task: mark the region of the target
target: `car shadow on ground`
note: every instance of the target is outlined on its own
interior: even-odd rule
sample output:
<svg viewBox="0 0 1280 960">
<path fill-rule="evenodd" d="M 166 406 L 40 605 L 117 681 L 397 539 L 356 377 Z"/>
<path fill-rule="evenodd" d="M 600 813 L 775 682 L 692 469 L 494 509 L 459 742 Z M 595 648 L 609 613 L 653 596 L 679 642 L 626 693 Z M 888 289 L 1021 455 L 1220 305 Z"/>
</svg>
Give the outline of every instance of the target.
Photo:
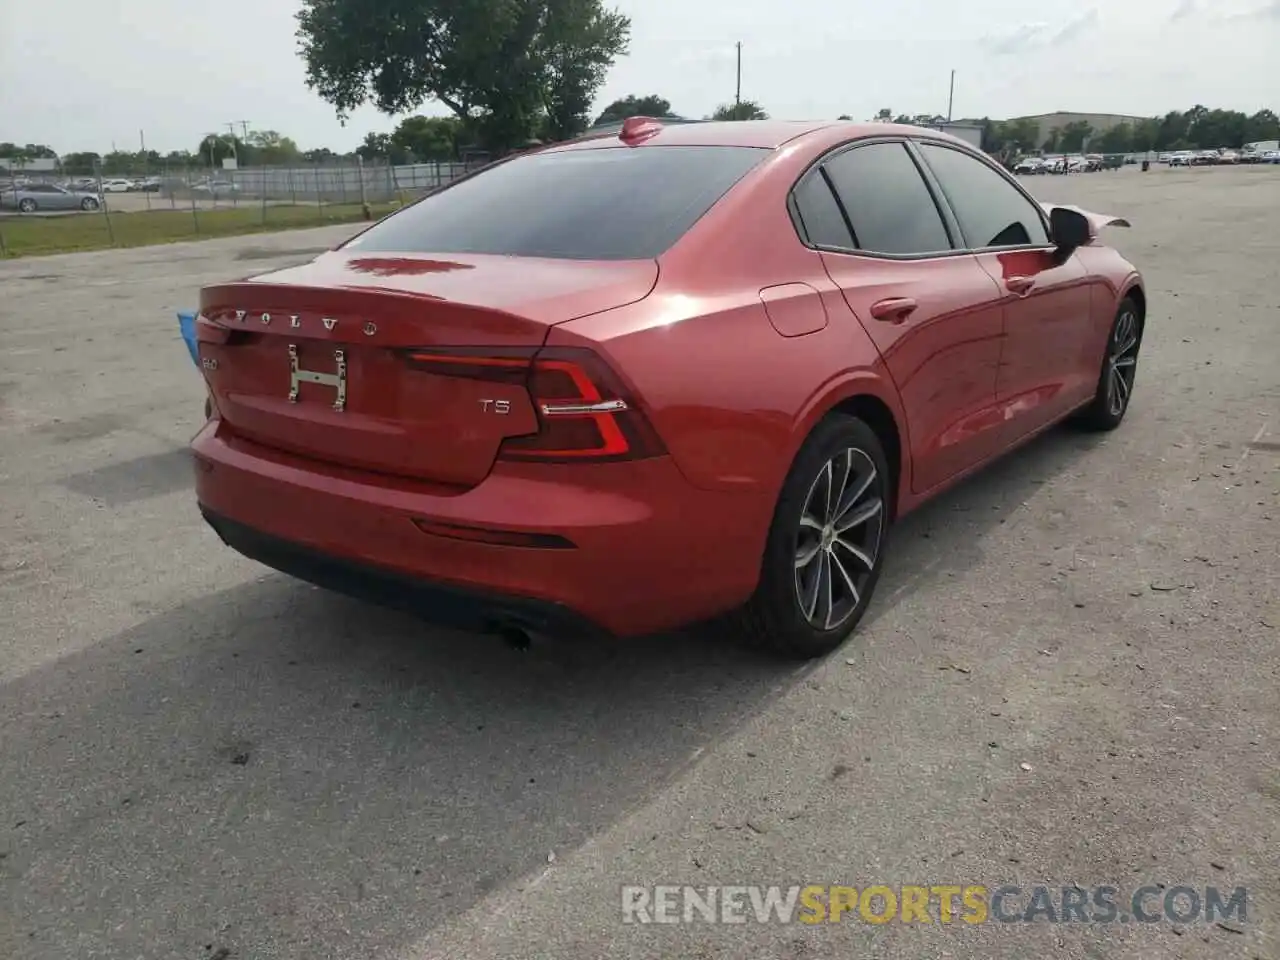
<svg viewBox="0 0 1280 960">
<path fill-rule="evenodd" d="M 797 683 L 804 669 L 744 654 L 731 644 L 689 632 L 615 644 L 509 650 L 492 638 L 436 632 L 403 615 L 325 593 L 274 573 L 194 601 L 3 687 L 0 714 L 7 741 L 0 757 L 0 878 L 9 890 L 21 955 L 197 955 L 225 944 L 239 955 L 365 956 L 402 944 L 623 818 L 718 740 Z M 909 517 L 896 531 L 895 551 L 864 626 L 890 615 L 899 597 L 978 561 L 986 533 L 1046 480 L 1075 464 L 1095 438 L 1057 429 Z"/>
</svg>

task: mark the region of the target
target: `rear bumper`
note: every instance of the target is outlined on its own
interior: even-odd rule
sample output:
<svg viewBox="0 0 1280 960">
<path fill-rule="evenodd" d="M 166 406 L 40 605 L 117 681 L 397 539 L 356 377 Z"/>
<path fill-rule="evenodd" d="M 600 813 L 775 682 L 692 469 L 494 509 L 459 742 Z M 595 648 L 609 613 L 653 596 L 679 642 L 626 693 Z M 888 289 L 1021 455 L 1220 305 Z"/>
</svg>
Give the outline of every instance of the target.
<svg viewBox="0 0 1280 960">
<path fill-rule="evenodd" d="M 204 518 L 226 544 L 247 557 L 302 580 L 379 605 L 401 609 L 443 625 L 459 629 L 483 632 L 511 626 L 557 636 L 588 638 L 608 636 L 608 631 L 559 604 L 480 591 L 419 580 L 401 573 L 323 553 L 286 540 L 280 539 L 201 508 Z"/>
<path fill-rule="evenodd" d="M 753 592 L 774 503 L 760 494 L 708 492 L 690 486 L 670 458 L 586 466 L 500 465 L 481 485 L 462 491 L 309 461 L 238 438 L 215 418 L 194 439 L 197 497 L 206 519 L 228 544 L 247 556 L 302 579 L 391 606 L 407 607 L 431 620 L 472 629 L 514 624 L 545 633 L 641 635 L 697 621 L 738 606 Z M 557 538 L 560 547 L 513 545 L 462 539 L 422 530 L 420 522 Z"/>
</svg>

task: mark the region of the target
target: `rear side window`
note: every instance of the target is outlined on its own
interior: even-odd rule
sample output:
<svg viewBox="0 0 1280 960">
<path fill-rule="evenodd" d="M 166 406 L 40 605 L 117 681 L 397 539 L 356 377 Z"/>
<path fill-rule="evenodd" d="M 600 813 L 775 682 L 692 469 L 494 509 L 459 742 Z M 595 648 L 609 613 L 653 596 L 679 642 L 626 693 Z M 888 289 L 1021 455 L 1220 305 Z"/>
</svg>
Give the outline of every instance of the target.
<svg viewBox="0 0 1280 960">
<path fill-rule="evenodd" d="M 807 242 L 817 246 L 848 248 L 853 246 L 852 237 L 834 195 L 820 169 L 814 169 L 795 188 L 793 196 L 796 211 Z"/>
<path fill-rule="evenodd" d="M 714 146 L 654 146 L 587 149 L 527 155 L 498 165 L 428 197 L 361 234 L 346 246 L 370 252 L 469 253 L 564 259 L 626 260 L 655 258 L 676 242 L 726 191 L 771 153 L 768 149 Z"/>
<path fill-rule="evenodd" d="M 978 159 L 956 149 L 929 144 L 919 144 L 920 149 L 958 220 L 968 246 L 972 248 L 1048 245 L 1048 235 L 1037 207 L 1001 175 Z"/>
<path fill-rule="evenodd" d="M 824 165 L 852 225 L 856 244 L 859 250 L 890 255 L 916 255 L 949 251 L 952 245 L 933 197 L 905 146 L 900 143 L 879 143 L 854 148 L 838 155 Z"/>
</svg>

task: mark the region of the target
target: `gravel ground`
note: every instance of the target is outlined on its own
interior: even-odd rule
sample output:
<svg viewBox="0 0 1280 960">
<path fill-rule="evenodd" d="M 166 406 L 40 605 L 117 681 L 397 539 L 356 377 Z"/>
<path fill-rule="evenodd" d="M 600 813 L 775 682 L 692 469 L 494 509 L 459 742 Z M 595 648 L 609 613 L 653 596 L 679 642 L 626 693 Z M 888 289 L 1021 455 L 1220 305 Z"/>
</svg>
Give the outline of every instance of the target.
<svg viewBox="0 0 1280 960">
<path fill-rule="evenodd" d="M 903 522 L 878 598 L 857 637 L 831 658 L 797 672 L 688 635 L 600 648 L 539 647 L 519 654 L 484 638 L 443 633 L 278 576 L 223 549 L 195 512 L 184 445 L 197 426 L 203 393 L 172 318 L 202 284 L 302 260 L 351 227 L 0 263 L 0 952 L 15 958 L 725 957 L 1280 958 L 1280 566 L 1275 536 L 1280 509 L 1280 281 L 1280 168 L 1152 170 L 1028 180 L 1037 194 L 1132 218 L 1113 238 L 1146 272 L 1151 307 L 1135 403 L 1123 428 L 1102 439 L 1058 429 Z M 1137 924 L 623 925 L 620 885 L 653 884 L 1081 884 L 1248 887 L 1248 921 Z"/>
</svg>

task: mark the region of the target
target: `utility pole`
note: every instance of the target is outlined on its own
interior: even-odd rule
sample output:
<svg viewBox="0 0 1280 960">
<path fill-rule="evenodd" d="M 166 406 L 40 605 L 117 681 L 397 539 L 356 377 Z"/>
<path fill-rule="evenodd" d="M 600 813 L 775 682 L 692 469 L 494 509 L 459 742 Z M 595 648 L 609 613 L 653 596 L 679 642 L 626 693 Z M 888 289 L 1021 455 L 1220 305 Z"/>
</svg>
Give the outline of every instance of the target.
<svg viewBox="0 0 1280 960">
<path fill-rule="evenodd" d="M 249 134 L 249 129 L 248 127 L 249 121 L 245 120 L 236 121 L 241 125 L 244 140 L 247 141 Z"/>
<path fill-rule="evenodd" d="M 232 151 L 233 160 L 238 168 L 238 152 L 236 144 L 235 122 L 226 123 L 230 134 L 229 145 Z"/>
<path fill-rule="evenodd" d="M 742 51 L 742 44 L 740 40 L 736 44 L 736 58 L 737 62 L 736 71 L 735 107 L 740 106 L 741 100 L 741 69 L 742 63 L 741 59 Z"/>
<path fill-rule="evenodd" d="M 950 76 L 950 89 L 948 103 L 947 122 L 950 123 L 952 119 L 952 114 L 954 98 L 954 88 L 956 71 L 952 68 Z"/>
</svg>

